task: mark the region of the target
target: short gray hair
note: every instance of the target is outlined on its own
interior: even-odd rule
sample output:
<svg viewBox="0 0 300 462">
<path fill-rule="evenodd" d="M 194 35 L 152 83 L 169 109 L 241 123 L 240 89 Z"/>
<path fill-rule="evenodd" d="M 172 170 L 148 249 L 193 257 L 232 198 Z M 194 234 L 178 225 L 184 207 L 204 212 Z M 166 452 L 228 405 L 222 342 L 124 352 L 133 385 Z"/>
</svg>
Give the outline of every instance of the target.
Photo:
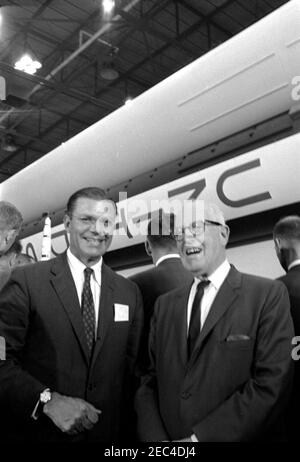
<svg viewBox="0 0 300 462">
<path fill-rule="evenodd" d="M 211 220 L 219 223 L 225 227 L 226 223 L 224 215 L 222 211 L 219 207 L 219 206 L 213 203 L 208 202 L 204 202 L 204 219 Z"/>
<path fill-rule="evenodd" d="M 4 201 L 0 201 L 0 229 L 6 229 L 20 231 L 21 228 L 23 223 L 23 218 L 19 210 L 12 204 L 8 202 Z"/>
<path fill-rule="evenodd" d="M 274 228 L 273 233 L 274 237 L 280 237 L 284 239 L 291 240 L 296 240 L 300 241 L 300 217 L 296 215 L 292 215 L 281 218 L 278 222 L 277 222 Z"/>
</svg>

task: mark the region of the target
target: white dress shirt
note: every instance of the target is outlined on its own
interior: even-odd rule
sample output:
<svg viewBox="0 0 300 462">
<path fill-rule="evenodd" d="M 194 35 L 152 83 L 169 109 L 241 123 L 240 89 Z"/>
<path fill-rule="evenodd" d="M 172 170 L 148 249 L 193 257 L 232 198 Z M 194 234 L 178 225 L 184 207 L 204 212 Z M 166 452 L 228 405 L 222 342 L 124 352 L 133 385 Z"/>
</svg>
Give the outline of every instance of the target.
<svg viewBox="0 0 300 462">
<path fill-rule="evenodd" d="M 168 259 L 175 258 L 181 259 L 180 258 L 180 256 L 181 255 L 173 253 L 175 254 L 168 254 L 163 256 L 158 259 L 155 265 L 156 267 L 162 262 Z"/>
<path fill-rule="evenodd" d="M 90 282 L 93 298 L 95 310 L 95 335 L 96 335 L 99 316 L 100 293 L 101 291 L 101 273 L 102 263 L 103 259 L 102 258 L 94 265 L 90 267 L 93 271 L 93 274 L 91 275 Z M 68 262 L 73 278 L 75 284 L 79 302 L 81 307 L 81 301 L 82 293 L 84 282 L 84 271 L 86 267 L 78 258 L 74 256 L 69 248 L 67 251 L 67 258 Z"/>
<path fill-rule="evenodd" d="M 230 270 L 230 265 L 227 259 L 208 277 L 210 283 L 204 290 L 204 294 L 201 301 L 201 324 L 200 328 L 202 328 L 204 324 L 209 312 L 213 302 L 220 288 L 228 274 Z M 192 307 L 196 292 L 197 286 L 200 281 L 201 280 L 195 277 L 194 282 L 191 288 L 189 297 L 188 301 L 187 314 L 187 336 L 188 334 L 189 326 L 191 314 Z"/>
<path fill-rule="evenodd" d="M 296 266 L 300 265 L 300 259 L 297 259 L 295 260 L 289 264 L 288 269 L 288 271 L 292 268 Z"/>
</svg>

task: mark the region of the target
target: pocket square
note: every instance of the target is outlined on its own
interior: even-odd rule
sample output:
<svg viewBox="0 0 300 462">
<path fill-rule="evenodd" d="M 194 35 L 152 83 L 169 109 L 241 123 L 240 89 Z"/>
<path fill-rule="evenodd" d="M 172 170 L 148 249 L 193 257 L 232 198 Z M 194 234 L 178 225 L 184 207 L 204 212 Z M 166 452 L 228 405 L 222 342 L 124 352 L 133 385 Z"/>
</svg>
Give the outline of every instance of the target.
<svg viewBox="0 0 300 462">
<path fill-rule="evenodd" d="M 130 306 L 117 303 L 115 303 L 114 306 L 114 321 L 117 322 L 129 321 L 129 307 Z"/>
<path fill-rule="evenodd" d="M 250 337 L 248 335 L 242 334 L 231 334 L 224 340 L 228 342 L 233 341 L 245 341 L 250 340 Z"/>
</svg>

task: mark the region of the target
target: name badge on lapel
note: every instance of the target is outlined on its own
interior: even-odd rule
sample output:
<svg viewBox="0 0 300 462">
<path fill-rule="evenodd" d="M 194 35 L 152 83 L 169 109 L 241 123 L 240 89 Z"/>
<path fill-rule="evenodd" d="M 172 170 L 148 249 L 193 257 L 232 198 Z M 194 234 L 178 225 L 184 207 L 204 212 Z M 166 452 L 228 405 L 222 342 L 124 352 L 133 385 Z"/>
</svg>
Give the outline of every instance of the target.
<svg viewBox="0 0 300 462">
<path fill-rule="evenodd" d="M 129 321 L 129 307 L 130 306 L 126 305 L 115 303 L 114 306 L 114 321 L 117 322 Z"/>
</svg>

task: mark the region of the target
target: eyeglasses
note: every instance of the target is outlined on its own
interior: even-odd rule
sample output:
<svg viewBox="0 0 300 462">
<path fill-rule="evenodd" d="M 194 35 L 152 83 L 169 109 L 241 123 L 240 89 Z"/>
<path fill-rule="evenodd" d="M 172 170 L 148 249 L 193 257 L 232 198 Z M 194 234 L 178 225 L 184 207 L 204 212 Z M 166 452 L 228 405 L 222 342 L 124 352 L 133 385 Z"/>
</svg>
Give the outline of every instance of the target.
<svg viewBox="0 0 300 462">
<path fill-rule="evenodd" d="M 205 226 L 208 225 L 221 226 L 225 226 L 221 223 L 209 220 L 205 220 L 202 222 L 198 222 L 182 228 L 179 228 L 175 229 L 174 238 L 179 242 L 183 240 L 185 235 L 187 231 L 192 234 L 193 237 L 196 237 L 203 236 L 205 230 Z"/>
</svg>

